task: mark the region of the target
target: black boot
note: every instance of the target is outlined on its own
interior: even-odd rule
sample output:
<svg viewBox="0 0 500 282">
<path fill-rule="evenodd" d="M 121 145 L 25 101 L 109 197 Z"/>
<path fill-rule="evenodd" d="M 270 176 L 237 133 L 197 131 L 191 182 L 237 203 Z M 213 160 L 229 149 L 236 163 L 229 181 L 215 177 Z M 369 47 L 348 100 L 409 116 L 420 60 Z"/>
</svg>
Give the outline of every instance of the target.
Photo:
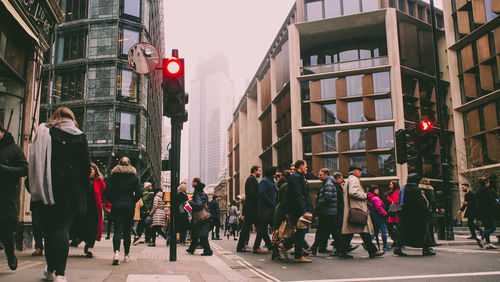
<svg viewBox="0 0 500 282">
<path fill-rule="evenodd" d="M 394 254 L 400 256 L 407 256 L 407 254 L 403 252 L 402 253 L 401 247 L 396 247 L 394 250 Z"/>
<path fill-rule="evenodd" d="M 432 256 L 436 255 L 436 253 L 431 251 L 430 249 L 426 248 L 424 248 L 422 254 L 424 256 Z"/>
<path fill-rule="evenodd" d="M 15 255 L 12 255 L 7 258 L 9 268 L 13 271 L 17 269 L 18 261 Z"/>
</svg>

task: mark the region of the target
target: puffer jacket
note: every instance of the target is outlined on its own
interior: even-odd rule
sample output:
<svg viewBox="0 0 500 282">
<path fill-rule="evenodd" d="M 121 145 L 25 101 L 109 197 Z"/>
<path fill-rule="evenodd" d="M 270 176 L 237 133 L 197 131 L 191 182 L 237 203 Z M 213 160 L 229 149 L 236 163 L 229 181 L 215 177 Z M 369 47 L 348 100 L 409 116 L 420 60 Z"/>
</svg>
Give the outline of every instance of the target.
<svg viewBox="0 0 500 282">
<path fill-rule="evenodd" d="M 370 210 L 370 212 L 373 214 L 379 215 L 383 217 L 387 217 L 387 213 L 384 208 L 384 204 L 383 202 L 378 195 L 368 192 L 368 197 L 370 205 L 369 204 Z"/>
<path fill-rule="evenodd" d="M 152 211 L 151 209 L 152 222 L 151 226 L 165 226 L 166 224 L 166 216 L 164 208 L 165 208 L 165 203 L 163 200 L 163 193 L 164 192 L 160 191 L 154 196 Z"/>
<path fill-rule="evenodd" d="M 318 197 L 318 204 L 317 211 L 319 215 L 337 215 L 338 211 L 337 206 L 338 202 L 337 191 L 336 187 L 334 183 L 335 181 L 332 176 L 328 176 L 323 180 L 323 184 L 319 192 Z"/>
<path fill-rule="evenodd" d="M 125 166 L 117 165 L 112 169 L 110 177 L 106 181 L 106 189 L 104 192 L 105 197 L 111 204 L 113 209 L 127 209 L 134 210 L 136 202 L 141 198 L 141 187 L 139 179 L 136 175 L 136 169 L 131 166 Z"/>
</svg>

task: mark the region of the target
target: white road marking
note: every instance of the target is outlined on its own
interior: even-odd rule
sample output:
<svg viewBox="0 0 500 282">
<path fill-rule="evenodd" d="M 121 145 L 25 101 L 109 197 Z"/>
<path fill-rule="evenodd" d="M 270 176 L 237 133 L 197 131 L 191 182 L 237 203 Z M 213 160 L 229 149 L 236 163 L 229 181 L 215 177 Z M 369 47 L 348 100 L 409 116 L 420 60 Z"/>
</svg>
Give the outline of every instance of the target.
<svg viewBox="0 0 500 282">
<path fill-rule="evenodd" d="M 187 276 L 183 275 L 153 275 L 133 274 L 128 274 L 126 282 L 142 282 L 146 281 L 151 282 L 190 282 L 190 280 Z"/>
<path fill-rule="evenodd" d="M 480 249 L 475 250 L 463 249 L 447 248 L 440 247 L 438 248 L 434 247 L 435 250 L 448 252 L 459 253 L 472 253 L 491 254 L 495 254 L 499 255 L 500 253 L 499 251 L 491 251 Z"/>
<path fill-rule="evenodd" d="M 380 281 L 401 280 L 420 279 L 443 278 L 469 277 L 482 276 L 500 276 L 500 271 L 492 271 L 490 272 L 479 272 L 461 273 L 439 274 L 419 275 L 399 276 L 377 277 L 359 278 L 337 279 L 312 280 L 305 280 L 302 282 L 328 281 L 334 282 L 337 281 Z"/>
<path fill-rule="evenodd" d="M 248 267 L 248 269 L 252 271 L 253 272 L 257 272 L 261 275 L 258 275 L 267 281 L 273 281 L 275 282 L 282 281 L 278 279 L 255 267 L 253 265 L 246 261 L 243 261 L 238 263 L 242 263 Z M 251 270 L 255 270 L 253 271 Z"/>
</svg>

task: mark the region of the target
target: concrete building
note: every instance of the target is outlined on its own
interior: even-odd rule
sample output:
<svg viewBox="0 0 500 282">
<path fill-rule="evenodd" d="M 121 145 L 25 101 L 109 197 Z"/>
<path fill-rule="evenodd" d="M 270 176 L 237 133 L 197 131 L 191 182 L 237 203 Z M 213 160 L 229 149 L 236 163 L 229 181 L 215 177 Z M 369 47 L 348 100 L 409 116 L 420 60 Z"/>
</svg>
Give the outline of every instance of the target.
<svg viewBox="0 0 500 282">
<path fill-rule="evenodd" d="M 56 29 L 56 42 L 49 51 L 43 69 L 41 99 L 40 122 L 47 120 L 52 112 L 60 106 L 66 106 L 73 110 L 82 129 L 87 135 L 92 160 L 98 165 L 106 176 L 121 156 L 128 156 L 137 169 L 142 182 L 149 181 L 156 187 L 160 186 L 162 111 L 161 71 L 156 71 L 148 76 L 142 76 L 133 72 L 127 63 L 127 54 L 131 46 L 137 42 L 144 41 L 153 43 L 163 56 L 164 36 L 162 0 L 61 0 L 60 4 L 64 16 L 62 22 Z"/>
<path fill-rule="evenodd" d="M 362 168 L 362 181 L 363 185 L 376 184 L 384 190 L 392 179 L 404 184 L 409 173 L 416 171 L 416 159 L 404 165 L 395 164 L 394 133 L 400 129 L 408 129 L 415 125 L 416 117 L 433 121 L 432 141 L 424 149 L 423 168 L 425 176 L 431 178 L 439 203 L 443 203 L 442 174 L 440 153 L 452 154 L 440 150 L 438 135 L 442 122 L 447 142 L 452 146 L 454 126 L 448 110 L 446 120 L 440 122 L 436 113 L 435 77 L 429 4 L 423 1 L 403 0 L 398 1 L 298 0 L 289 13 L 234 113 L 232 122 L 228 130 L 229 200 L 244 192 L 244 184 L 252 165 L 278 166 L 280 170 L 288 169 L 291 163 L 299 159 L 306 159 L 311 172 L 315 175 L 324 167 L 347 174 L 349 166 L 356 165 Z M 449 108 L 451 107 L 448 83 L 449 79 L 442 11 L 437 10 L 438 38 L 442 85 L 441 92 Z M 457 178 L 453 175 L 453 210 L 458 206 Z M 319 186 L 319 180 L 310 180 L 312 190 Z"/>
<path fill-rule="evenodd" d="M 27 158 L 35 123 L 38 117 L 41 82 L 40 77 L 45 53 L 53 43 L 54 39 L 55 26 L 62 19 L 62 13 L 56 0 L 21 1 L 17 0 L 2 0 L 0 6 L 0 121 L 13 136 L 15 141 L 22 149 Z M 31 216 L 29 204 L 30 200 L 29 194 L 24 188 L 20 188 L 18 212 L 19 227 L 17 231 L 16 246 L 19 250 L 25 247 L 31 247 Z M 19 187 L 24 187 L 21 182 Z"/>
<path fill-rule="evenodd" d="M 227 166 L 226 146 L 227 142 L 227 136 L 226 129 L 231 120 L 231 113 L 232 109 L 228 109 L 226 105 L 233 105 L 234 97 L 234 85 L 232 81 L 229 77 L 229 64 L 228 59 L 224 56 L 219 54 L 215 56 L 204 60 L 199 65 L 195 75 L 195 79 L 191 83 L 189 115 L 189 187 L 191 180 L 195 177 L 200 177 L 203 183 L 208 184 L 216 184 L 219 177 Z"/>
<path fill-rule="evenodd" d="M 500 11 L 500 1 L 490 0 L 467 1 L 463 0 L 445 0 L 444 5 L 447 49 L 448 59 L 450 63 L 450 83 L 456 146 L 459 183 L 468 183 L 474 186 L 477 184 L 477 178 L 481 176 L 490 177 L 490 184 L 498 191 L 500 185 L 498 177 L 500 173 L 500 74 L 499 70 L 500 58 L 500 19 L 498 15 Z"/>
</svg>

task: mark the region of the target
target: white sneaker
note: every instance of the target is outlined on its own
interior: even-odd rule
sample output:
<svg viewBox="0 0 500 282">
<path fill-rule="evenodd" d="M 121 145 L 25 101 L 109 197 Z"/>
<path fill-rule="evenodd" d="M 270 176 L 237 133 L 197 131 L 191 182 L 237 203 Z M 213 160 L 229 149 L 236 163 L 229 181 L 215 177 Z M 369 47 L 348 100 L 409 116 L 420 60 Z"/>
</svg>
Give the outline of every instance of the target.
<svg viewBox="0 0 500 282">
<path fill-rule="evenodd" d="M 489 243 L 488 245 L 487 243 L 486 249 L 497 249 L 497 248 L 493 243 Z"/>
<path fill-rule="evenodd" d="M 56 276 L 55 280 L 53 281 L 60 282 L 67 282 L 67 280 L 65 276 Z"/>
<path fill-rule="evenodd" d="M 113 260 L 112 265 L 119 265 L 119 252 L 118 251 L 116 252 L 115 253 L 113 257 Z"/>
<path fill-rule="evenodd" d="M 44 270 L 44 274 L 46 282 L 47 281 L 54 281 L 56 279 L 55 272 L 56 271 L 49 272 L 47 268 L 47 266 Z"/>
<path fill-rule="evenodd" d="M 130 256 L 129 255 L 125 255 L 124 258 L 123 262 L 125 263 L 129 263 L 130 261 Z"/>
</svg>

